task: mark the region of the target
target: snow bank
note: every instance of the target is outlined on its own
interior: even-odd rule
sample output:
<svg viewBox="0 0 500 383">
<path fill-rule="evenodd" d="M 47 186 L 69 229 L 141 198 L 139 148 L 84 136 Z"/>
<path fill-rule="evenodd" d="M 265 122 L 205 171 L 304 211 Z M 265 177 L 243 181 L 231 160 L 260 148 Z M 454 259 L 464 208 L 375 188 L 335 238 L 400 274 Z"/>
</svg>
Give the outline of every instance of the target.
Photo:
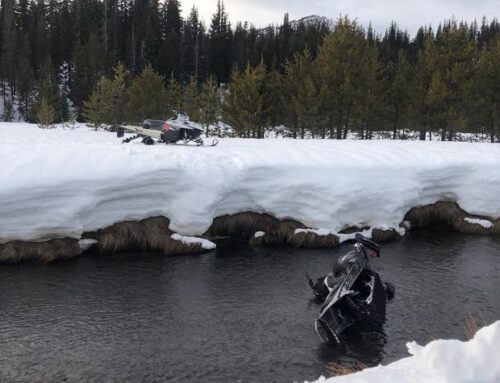
<svg viewBox="0 0 500 383">
<path fill-rule="evenodd" d="M 208 229 L 214 217 L 242 212 L 268 213 L 278 218 L 292 218 L 309 227 L 337 232 L 348 226 L 371 227 L 385 226 L 396 228 L 411 207 L 433 203 L 439 200 L 453 200 L 471 214 L 500 217 L 498 194 L 500 183 L 500 151 L 498 145 L 438 142 L 301 140 L 281 139 L 257 140 L 221 139 L 218 147 L 146 146 L 138 142 L 123 144 L 113 133 L 95 132 L 83 127 L 75 130 L 54 129 L 44 130 L 28 124 L 1 123 L 0 132 L 0 240 L 21 239 L 25 240 L 67 235 L 77 238 L 82 232 L 96 230 L 123 220 L 138 219 L 161 215 L 168 217 L 173 231 L 192 236 L 200 235 Z"/>
<path fill-rule="evenodd" d="M 493 324 L 478 331 L 473 339 L 467 342 L 463 342 L 456 340 L 440 340 L 434 341 L 425 346 L 420 346 L 414 342 L 407 343 L 408 351 L 412 356 L 400 360 L 385 366 L 370 368 L 354 374 L 326 379 L 322 376 L 316 383 L 443 383 L 500 383 L 500 320 Z"/>
<path fill-rule="evenodd" d="M 465 221 L 472 224 L 476 224 L 488 229 L 492 228 L 494 226 L 493 223 L 487 220 L 481 219 L 471 218 L 467 217 L 463 219 Z"/>
</svg>

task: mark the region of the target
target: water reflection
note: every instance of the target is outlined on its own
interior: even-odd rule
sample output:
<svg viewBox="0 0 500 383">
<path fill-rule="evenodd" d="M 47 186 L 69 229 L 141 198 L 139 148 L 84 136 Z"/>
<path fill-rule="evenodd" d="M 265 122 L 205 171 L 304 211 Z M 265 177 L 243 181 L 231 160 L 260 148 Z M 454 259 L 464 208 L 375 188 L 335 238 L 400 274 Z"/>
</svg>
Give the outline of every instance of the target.
<svg viewBox="0 0 500 383">
<path fill-rule="evenodd" d="M 332 362 L 347 366 L 358 363 L 369 367 L 378 365 L 383 361 L 384 355 L 384 348 L 387 342 L 387 338 L 385 332 L 360 332 L 353 328 L 346 331 L 341 344 L 323 343 L 319 346 L 317 352 L 318 358 L 326 365 Z"/>
</svg>

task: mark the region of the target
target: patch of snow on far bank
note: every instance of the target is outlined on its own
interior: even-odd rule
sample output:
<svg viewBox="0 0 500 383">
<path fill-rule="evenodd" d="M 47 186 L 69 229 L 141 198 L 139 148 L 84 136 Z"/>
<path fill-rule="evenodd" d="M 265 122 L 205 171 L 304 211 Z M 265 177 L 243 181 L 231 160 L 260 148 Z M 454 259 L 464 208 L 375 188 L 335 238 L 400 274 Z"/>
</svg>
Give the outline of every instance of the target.
<svg viewBox="0 0 500 383">
<path fill-rule="evenodd" d="M 319 236 L 327 236 L 334 233 L 332 233 L 326 229 L 295 229 L 294 234 L 307 233 L 313 233 Z"/>
<path fill-rule="evenodd" d="M 177 241 L 183 242 L 185 244 L 196 244 L 200 245 L 203 249 L 208 250 L 212 250 L 216 248 L 216 244 L 208 240 L 201 238 L 185 236 L 181 235 L 177 233 L 171 234 L 171 238 Z"/>
<path fill-rule="evenodd" d="M 439 340 L 431 342 L 425 346 L 421 346 L 414 342 L 407 343 L 407 348 L 411 356 L 392 363 L 386 366 L 381 365 L 373 368 L 369 368 L 354 374 L 326 379 L 322 377 L 315 383 L 496 383 L 500 382 L 500 320 L 493 324 L 478 331 L 472 340 L 465 342 L 457 340 Z"/>
<path fill-rule="evenodd" d="M 370 228 L 363 231 L 346 234 L 339 233 L 330 231 L 326 229 L 296 229 L 293 234 L 308 233 L 313 233 L 319 236 L 323 236 L 334 235 L 339 238 L 340 243 L 350 240 L 354 240 L 357 233 L 359 233 L 368 239 L 372 238 L 374 228 Z M 401 236 L 405 236 L 406 230 L 400 227 L 395 228 L 391 228 L 386 225 L 381 225 L 375 228 L 385 230 L 396 230 Z"/>
<path fill-rule="evenodd" d="M 258 231 L 254 234 L 254 238 L 260 238 L 265 236 L 266 234 L 266 233 L 262 231 Z"/>
<path fill-rule="evenodd" d="M 88 250 L 94 245 L 98 243 L 98 241 L 94 239 L 81 239 L 80 241 L 79 239 L 79 244 L 81 252 L 87 251 Z"/>
<path fill-rule="evenodd" d="M 464 218 L 464 222 L 465 221 L 472 224 L 476 224 L 488 229 L 492 228 L 494 226 L 493 223 L 487 220 L 481 219 L 472 218 L 466 217 L 468 218 Z"/>
<path fill-rule="evenodd" d="M 340 243 L 342 243 L 349 240 L 354 240 L 357 233 L 343 234 L 339 233 L 337 234 L 336 234 L 339 239 Z M 369 228 L 371 229 L 364 230 L 359 233 L 370 240 L 372 238 L 373 228 Z"/>
<path fill-rule="evenodd" d="M 84 127 L 71 130 L 60 128 L 46 130 L 25 123 L 0 123 L 0 241 L 19 240 L 36 240 L 50 235 L 79 238 L 84 231 L 93 231 L 126 220 L 136 220 L 157 216 L 170 218 L 170 230 L 185 235 L 200 236 L 209 228 L 215 217 L 243 212 L 265 213 L 280 219 L 293 219 L 311 228 L 321 228 L 335 234 L 346 227 L 378 227 L 382 225 L 396 229 L 410 208 L 443 200 L 454 200 L 469 214 L 500 218 L 498 195 L 500 188 L 500 152 L 496 145 L 452 142 L 308 140 L 278 139 L 221 139 L 217 147 L 190 147 L 160 144 L 146 147 L 139 141 L 124 145 L 113 132 L 96 132 Z"/>
</svg>

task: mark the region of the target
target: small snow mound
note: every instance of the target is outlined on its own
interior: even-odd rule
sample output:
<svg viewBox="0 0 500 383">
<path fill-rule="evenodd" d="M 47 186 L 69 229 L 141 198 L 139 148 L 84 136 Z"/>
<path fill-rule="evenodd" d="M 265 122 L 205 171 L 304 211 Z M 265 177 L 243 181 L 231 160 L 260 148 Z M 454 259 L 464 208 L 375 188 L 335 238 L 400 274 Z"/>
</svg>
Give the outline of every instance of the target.
<svg viewBox="0 0 500 383">
<path fill-rule="evenodd" d="M 98 243 L 98 241 L 94 239 L 81 239 L 79 242 L 79 244 L 81 252 L 84 252 L 91 248 L 94 245 Z"/>
<path fill-rule="evenodd" d="M 172 240 L 173 239 L 182 242 L 186 244 L 196 244 L 200 245 L 203 249 L 208 250 L 212 250 L 216 248 L 216 244 L 208 240 L 202 238 L 185 236 L 178 234 L 179 233 L 175 233 L 171 235 Z"/>
<path fill-rule="evenodd" d="M 428 382 L 445 383 L 449 382 L 458 383 L 500 383 L 500 349 L 498 345 L 500 341 L 500 320 L 493 324 L 478 331 L 472 340 L 465 342 L 457 340 L 436 340 L 422 347 L 415 342 L 410 342 L 406 345 L 411 356 L 385 366 L 380 366 L 369 368 L 354 374 L 326 379 L 322 377 L 315 383 L 394 383 L 419 383 Z"/>
<path fill-rule="evenodd" d="M 265 236 L 266 234 L 266 233 L 262 231 L 258 231 L 254 234 L 254 238 L 260 238 Z"/>
<path fill-rule="evenodd" d="M 354 240 L 357 233 L 359 232 L 354 232 L 356 233 L 344 234 L 339 234 L 341 233 L 336 234 L 339 238 L 340 243 L 342 243 L 349 240 Z M 369 228 L 371 229 L 364 230 L 358 233 L 369 239 L 371 239 L 372 238 L 373 228 Z"/>
<path fill-rule="evenodd" d="M 411 228 L 411 222 L 406 220 L 405 219 L 402 223 L 402 228 L 407 229 L 405 230 L 410 230 Z"/>
<path fill-rule="evenodd" d="M 326 236 L 332 234 L 329 230 L 325 229 L 296 229 L 294 232 L 295 235 L 302 233 L 313 233 L 319 236 Z"/>
<path fill-rule="evenodd" d="M 493 223 L 487 220 L 481 219 L 472 218 L 466 217 L 468 218 L 464 218 L 464 222 L 465 221 L 472 224 L 476 224 L 488 229 L 492 228 L 494 226 Z"/>
</svg>

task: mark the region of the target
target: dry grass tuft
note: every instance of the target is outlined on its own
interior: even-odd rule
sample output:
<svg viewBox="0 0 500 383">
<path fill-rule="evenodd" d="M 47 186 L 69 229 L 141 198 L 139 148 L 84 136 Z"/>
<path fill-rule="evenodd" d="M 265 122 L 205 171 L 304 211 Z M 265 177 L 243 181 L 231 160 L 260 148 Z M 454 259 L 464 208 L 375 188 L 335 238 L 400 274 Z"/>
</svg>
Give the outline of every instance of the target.
<svg viewBox="0 0 500 383">
<path fill-rule="evenodd" d="M 469 312 L 465 315 L 465 316 L 464 320 L 462 324 L 462 328 L 463 332 L 467 339 L 473 339 L 475 335 L 484 325 L 478 325 L 478 324 L 473 315 Z"/>
<path fill-rule="evenodd" d="M 273 242 L 285 241 L 286 237 L 292 234 L 296 228 L 304 228 L 304 226 L 298 222 L 290 220 L 279 220 L 271 215 L 247 212 L 230 215 L 226 215 L 215 218 L 211 226 L 205 235 L 210 236 L 225 236 L 238 237 L 247 240 L 251 239 L 255 232 L 261 231 L 265 232 L 270 241 L 272 237 Z"/>
<path fill-rule="evenodd" d="M 327 365 L 327 371 L 333 376 L 342 376 L 352 374 L 363 370 L 367 368 L 367 366 L 360 362 L 356 361 L 345 366 L 336 362 L 332 362 Z"/>
<path fill-rule="evenodd" d="M 171 236 L 174 232 L 169 229 L 170 221 L 163 217 L 155 217 L 137 221 L 127 221 L 118 223 L 93 233 L 85 233 L 83 237 L 95 238 L 98 242 L 99 251 L 110 254 L 126 251 L 160 251 L 166 254 L 174 255 L 181 254 L 192 254 L 205 252 L 201 245 L 196 243 L 188 244 L 172 239 Z"/>
<path fill-rule="evenodd" d="M 340 242 L 338 237 L 332 234 L 324 235 L 319 235 L 313 232 L 299 232 L 301 233 L 294 234 L 288 237 L 288 245 L 298 248 L 316 249 L 318 248 L 325 249 L 329 249 L 334 248 L 338 246 Z"/>
<path fill-rule="evenodd" d="M 314 233 L 301 233 L 295 234 L 295 229 L 303 229 L 306 227 L 299 222 L 292 220 L 280 220 L 267 214 L 262 214 L 248 212 L 231 215 L 227 215 L 216 218 L 210 228 L 205 235 L 209 237 L 214 236 L 225 236 L 238 237 L 249 241 L 250 245 L 257 246 L 275 245 L 284 246 L 290 246 L 298 248 L 333 248 L 339 245 L 339 240 L 335 235 L 319 236 Z M 258 238 L 253 237 L 254 233 L 259 231 L 266 232 L 265 236 Z"/>
<path fill-rule="evenodd" d="M 439 201 L 434 204 L 417 207 L 412 208 L 405 216 L 404 220 L 410 222 L 412 226 L 420 227 L 437 224 L 445 225 L 452 228 L 455 221 L 462 220 L 468 215 L 459 207 L 458 203 L 446 201 Z"/>
<path fill-rule="evenodd" d="M 456 202 L 440 201 L 434 204 L 412 208 L 405 216 L 404 220 L 410 222 L 413 227 L 420 227 L 432 225 L 444 225 L 455 231 L 466 234 L 486 235 L 495 234 L 500 234 L 500 220 L 494 221 L 487 217 L 472 216 L 465 212 Z M 467 217 L 485 219 L 492 221 L 494 226 L 488 229 L 476 224 L 471 224 L 463 219 Z"/>
<path fill-rule="evenodd" d="M 382 243 L 396 241 L 400 239 L 401 239 L 401 235 L 396 230 L 392 229 L 385 230 L 383 229 L 378 228 L 374 228 L 372 232 L 372 240 L 378 243 Z"/>
<path fill-rule="evenodd" d="M 0 263 L 16 263 L 30 261 L 45 263 L 74 258 L 80 255 L 80 248 L 78 240 L 69 238 L 62 239 L 55 239 L 43 242 L 32 242 L 14 241 L 4 244 L 0 244 Z"/>
</svg>

